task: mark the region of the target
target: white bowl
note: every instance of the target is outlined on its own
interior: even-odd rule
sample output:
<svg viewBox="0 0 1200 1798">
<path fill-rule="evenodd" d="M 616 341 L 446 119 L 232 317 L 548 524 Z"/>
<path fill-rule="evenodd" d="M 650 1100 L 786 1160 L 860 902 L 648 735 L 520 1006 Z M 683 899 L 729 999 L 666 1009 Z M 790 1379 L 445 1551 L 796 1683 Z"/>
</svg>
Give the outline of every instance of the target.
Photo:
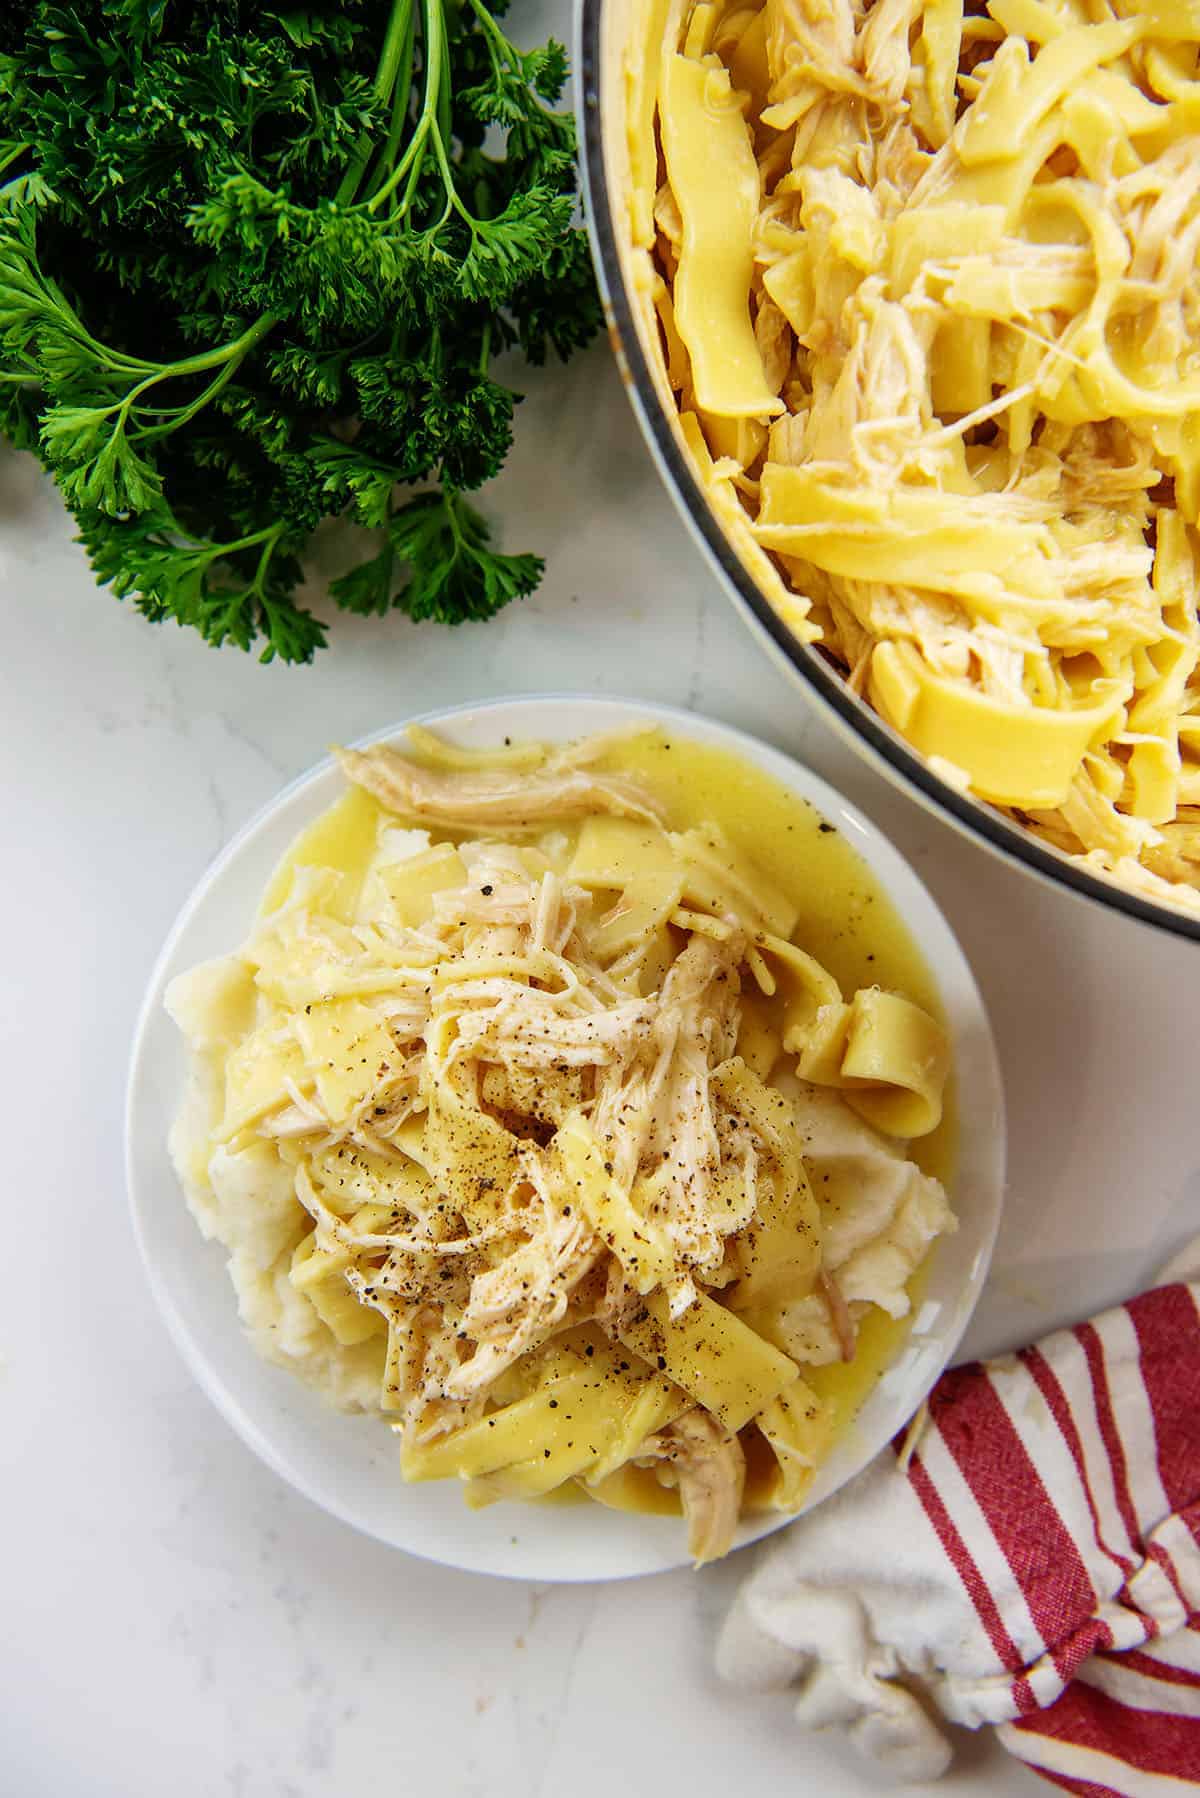
<svg viewBox="0 0 1200 1798">
<path fill-rule="evenodd" d="M 452 1482 L 407 1487 L 401 1482 L 395 1438 L 377 1419 L 339 1415 L 293 1375 L 260 1359 L 240 1328 L 222 1246 L 203 1241 L 179 1188 L 167 1149 L 167 1133 L 184 1092 L 188 1057 L 183 1039 L 163 1008 L 164 989 L 178 972 L 242 943 L 269 874 L 294 837 L 344 790 L 343 776 L 328 759 L 289 786 L 238 834 L 209 869 L 184 907 L 157 962 L 136 1030 L 127 1100 L 127 1175 L 135 1229 L 150 1283 L 172 1336 L 202 1387 L 245 1443 L 295 1488 L 329 1512 L 385 1543 L 458 1568 L 550 1581 L 597 1580 L 655 1572 L 687 1563 L 684 1527 L 678 1518 L 631 1516 L 592 1505 L 504 1504 L 470 1513 Z M 817 806 L 853 843 L 892 900 L 936 979 L 952 1034 L 961 1145 L 951 1196 L 959 1218 L 958 1234 L 938 1242 L 912 1334 L 820 1471 L 808 1501 L 814 1504 L 852 1477 L 907 1421 L 949 1360 L 978 1299 L 997 1228 L 1004 1170 L 1003 1100 L 993 1040 L 975 981 L 948 924 L 912 870 L 880 833 L 823 781 L 782 754 L 730 728 L 672 708 L 605 698 L 566 696 L 493 701 L 421 718 L 463 745 L 486 745 L 508 736 L 558 741 L 648 718 L 698 740 L 734 749 Z M 786 1522 L 773 1514 L 744 1521 L 736 1540 L 741 1546 Z M 398 737 L 399 725 L 365 741 Z"/>
<path fill-rule="evenodd" d="M 649 324 L 636 303 L 627 200 L 630 187 L 624 60 L 633 30 L 647 18 L 639 0 L 580 0 L 576 10 L 577 107 L 588 227 L 609 329 L 625 388 L 660 476 L 724 590 L 763 645 L 825 719 L 884 776 L 962 834 L 1039 877 L 1117 912 L 1200 943 L 1200 918 L 1120 885 L 1043 842 L 1000 810 L 944 781 L 921 755 L 857 693 L 819 647 L 798 639 L 767 599 L 736 554 L 697 477 L 679 429 L 677 407 L 653 370 L 661 364 L 657 324 Z"/>
</svg>

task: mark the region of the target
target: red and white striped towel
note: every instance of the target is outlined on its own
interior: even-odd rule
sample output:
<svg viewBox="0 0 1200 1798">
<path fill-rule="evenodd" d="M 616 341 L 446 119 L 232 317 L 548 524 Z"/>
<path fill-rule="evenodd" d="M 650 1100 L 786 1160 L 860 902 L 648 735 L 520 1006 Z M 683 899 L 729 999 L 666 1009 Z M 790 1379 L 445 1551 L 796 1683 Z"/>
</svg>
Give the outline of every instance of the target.
<svg viewBox="0 0 1200 1798">
<path fill-rule="evenodd" d="M 1071 1792 L 1149 1798 L 1200 1788 L 1200 1285 L 1176 1280 L 1017 1354 L 947 1373 L 931 1396 L 928 1422 L 906 1467 L 892 1452 L 789 1531 L 745 1583 L 722 1633 L 718 1659 L 723 1676 L 745 1686 L 791 1688 L 802 1724 L 845 1727 L 862 1751 L 898 1779 L 930 1779 L 944 1771 L 951 1754 L 918 1692 L 948 1719 L 969 1726 L 994 1725 L 1003 1744 L 1033 1769 Z M 1186 1272 L 1200 1272 L 1194 1247 Z"/>
</svg>

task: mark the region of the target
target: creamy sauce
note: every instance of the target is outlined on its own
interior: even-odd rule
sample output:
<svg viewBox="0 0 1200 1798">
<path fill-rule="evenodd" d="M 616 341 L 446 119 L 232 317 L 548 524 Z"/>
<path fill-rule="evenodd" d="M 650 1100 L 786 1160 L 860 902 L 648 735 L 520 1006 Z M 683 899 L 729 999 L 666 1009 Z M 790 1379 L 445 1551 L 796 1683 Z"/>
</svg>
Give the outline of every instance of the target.
<svg viewBox="0 0 1200 1798">
<path fill-rule="evenodd" d="M 867 864 L 843 835 L 809 803 L 735 753 L 657 730 L 616 743 L 595 766 L 641 779 L 666 808 L 668 828 L 682 830 L 704 823 L 717 824 L 742 856 L 762 869 L 800 908 L 793 939 L 834 974 L 847 997 L 864 985 L 899 991 L 939 1018 L 942 1014 L 936 985 L 903 923 Z M 296 838 L 270 880 L 260 909 L 270 912 L 285 899 L 293 868 L 308 865 L 335 867 L 347 877 L 347 894 L 356 893 L 374 849 L 382 808 L 361 789 L 352 788 Z M 805 1380 L 834 1408 L 835 1438 L 844 1433 L 907 1337 L 912 1317 L 895 1320 L 873 1307 L 859 1325 L 856 1354 L 851 1362 L 802 1369 Z M 652 1471 L 626 1466 L 588 1493 L 614 1509 L 675 1514 L 680 1509 L 677 1493 L 662 1486 Z M 949 1184 L 954 1164 L 955 1120 L 952 1082 L 939 1128 L 906 1150 L 923 1170 Z M 753 1508 L 767 1499 L 775 1464 L 768 1450 L 760 1457 L 748 1455 L 746 1506 Z M 572 1484 L 538 1502 L 570 1502 L 585 1495 Z M 915 1306 L 925 1271 L 919 1268 L 908 1285 Z M 473 833 L 433 830 L 433 840 L 458 840 Z M 773 1002 L 755 997 L 769 1021 Z"/>
</svg>

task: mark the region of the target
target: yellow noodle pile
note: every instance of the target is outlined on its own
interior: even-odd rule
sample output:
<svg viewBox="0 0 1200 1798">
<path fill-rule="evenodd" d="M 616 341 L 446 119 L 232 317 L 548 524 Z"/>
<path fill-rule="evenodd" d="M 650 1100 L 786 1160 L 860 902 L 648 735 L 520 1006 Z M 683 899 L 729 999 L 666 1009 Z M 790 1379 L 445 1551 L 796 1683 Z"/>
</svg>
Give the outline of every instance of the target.
<svg viewBox="0 0 1200 1798">
<path fill-rule="evenodd" d="M 626 68 L 633 283 L 647 340 L 662 351 L 661 383 L 710 499 L 747 568 L 800 638 L 825 645 L 851 682 L 947 780 L 1010 812 L 1041 839 L 1145 894 L 1200 913 L 1200 629 L 1197 618 L 1200 494 L 1200 4 L 1195 0 L 991 0 L 985 10 L 950 0 L 773 0 L 758 6 L 647 0 Z"/>
</svg>

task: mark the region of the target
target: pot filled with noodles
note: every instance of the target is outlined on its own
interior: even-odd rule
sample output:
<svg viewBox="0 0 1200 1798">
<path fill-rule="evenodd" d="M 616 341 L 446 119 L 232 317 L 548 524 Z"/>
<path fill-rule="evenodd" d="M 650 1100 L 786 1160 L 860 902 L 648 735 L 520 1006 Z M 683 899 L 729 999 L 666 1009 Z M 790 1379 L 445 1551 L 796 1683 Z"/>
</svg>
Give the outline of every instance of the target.
<svg viewBox="0 0 1200 1798">
<path fill-rule="evenodd" d="M 762 0 L 586 0 L 582 15 L 587 163 L 597 256 L 636 405 L 671 486 L 732 591 L 820 701 L 909 789 L 1025 865 L 1125 912 L 1200 938 L 1200 7 L 1187 0 L 989 0 Z"/>
</svg>

